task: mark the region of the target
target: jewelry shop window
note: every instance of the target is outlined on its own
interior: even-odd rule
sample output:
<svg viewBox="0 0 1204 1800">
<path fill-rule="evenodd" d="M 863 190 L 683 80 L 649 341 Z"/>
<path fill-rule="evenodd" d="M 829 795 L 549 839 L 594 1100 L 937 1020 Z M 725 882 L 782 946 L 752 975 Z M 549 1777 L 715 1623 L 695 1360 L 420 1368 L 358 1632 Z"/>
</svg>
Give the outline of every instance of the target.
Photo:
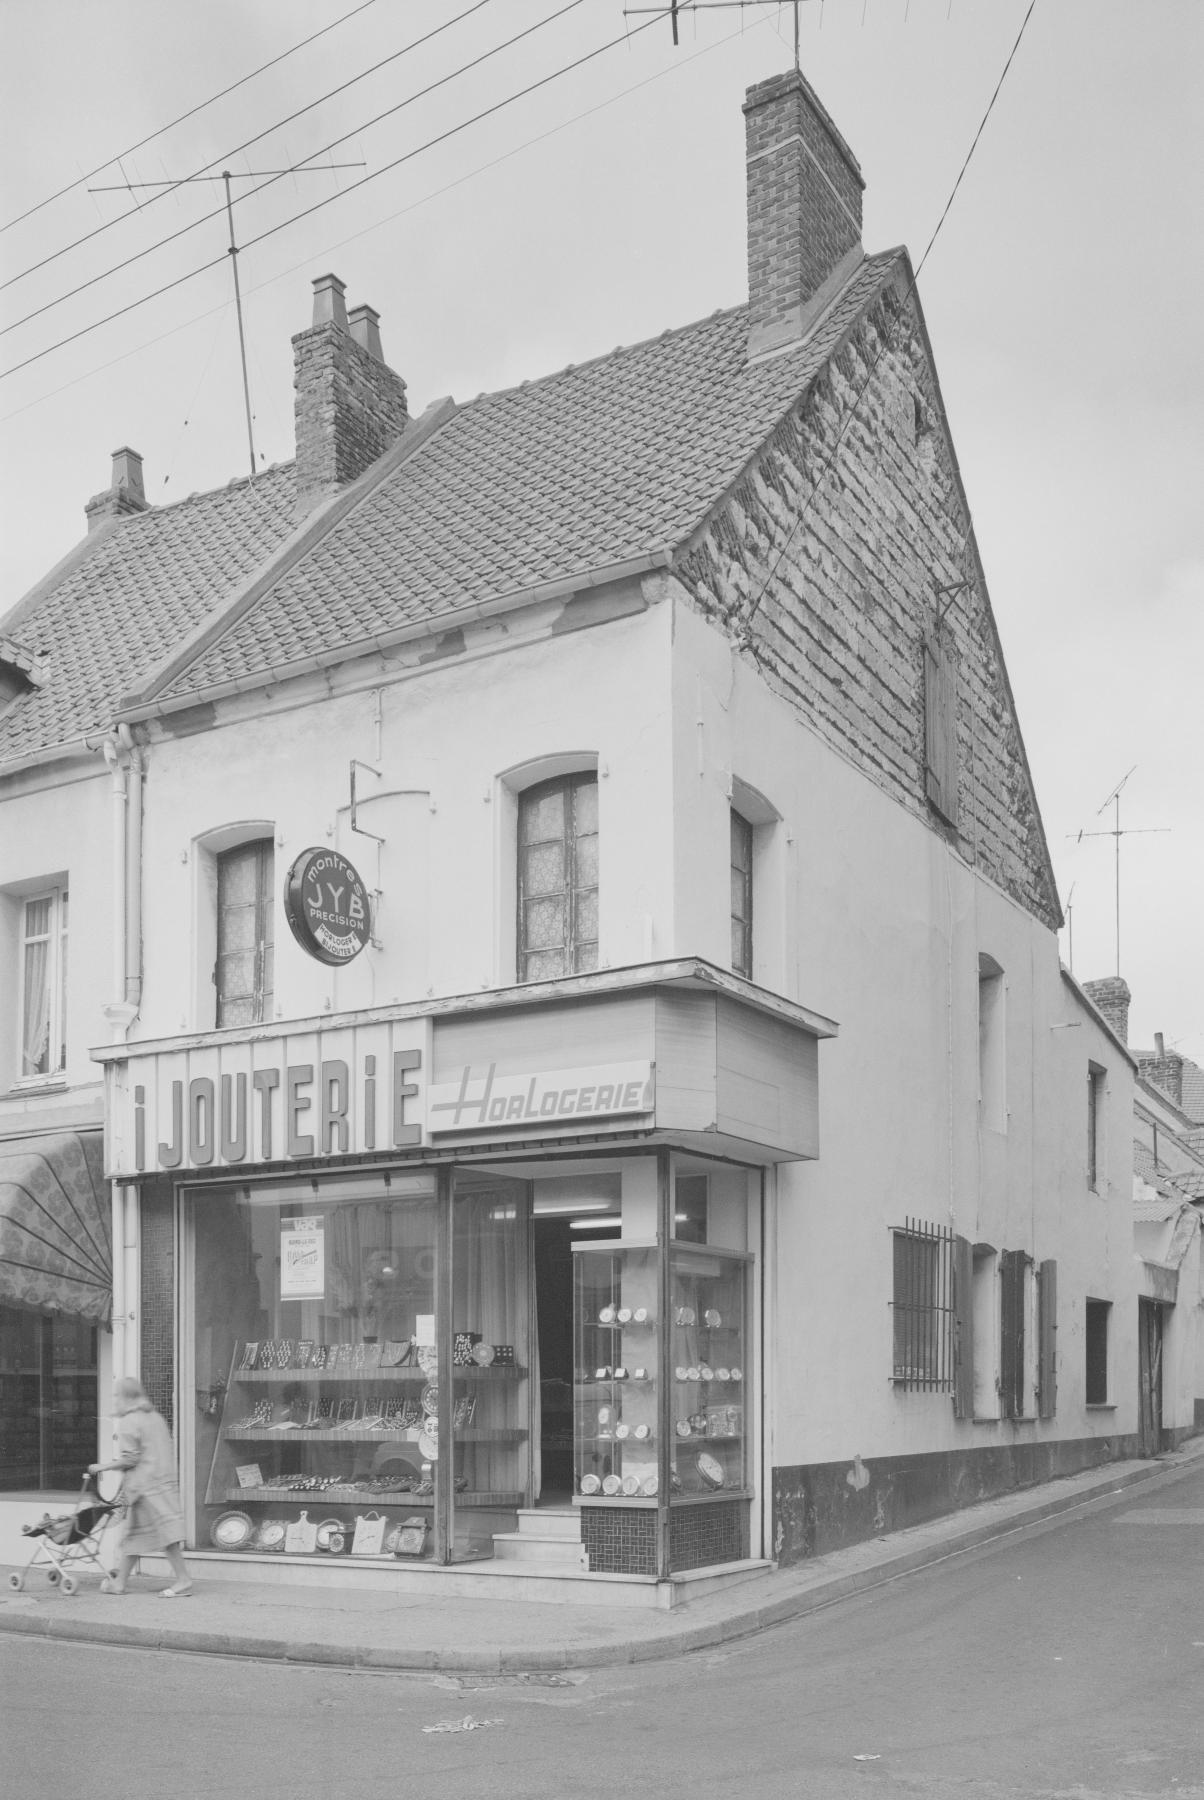
<svg viewBox="0 0 1204 1800">
<path fill-rule="evenodd" d="M 526 1189 L 503 1179 L 457 1191 L 452 1229 L 449 1177 L 420 1171 L 196 1190 L 191 1206 L 194 1318 L 196 1542 L 223 1550 L 410 1561 L 481 1555 L 530 1492 L 526 1374 Z"/>
</svg>

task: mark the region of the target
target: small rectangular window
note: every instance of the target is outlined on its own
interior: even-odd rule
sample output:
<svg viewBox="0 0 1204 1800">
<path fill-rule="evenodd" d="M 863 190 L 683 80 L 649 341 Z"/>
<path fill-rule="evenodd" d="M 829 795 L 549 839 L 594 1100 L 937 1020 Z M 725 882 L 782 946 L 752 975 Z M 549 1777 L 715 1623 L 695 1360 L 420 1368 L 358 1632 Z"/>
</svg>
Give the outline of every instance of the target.
<svg viewBox="0 0 1204 1800">
<path fill-rule="evenodd" d="M 218 1028 L 261 1023 L 271 1015 L 274 977 L 273 848 L 271 840 L 263 839 L 244 844 L 217 856 L 217 895 L 216 1024 Z"/>
<path fill-rule="evenodd" d="M 518 833 L 518 980 L 522 982 L 549 979 L 598 968 L 598 782 L 593 773 L 551 780 L 523 792 L 519 798 Z"/>
<path fill-rule="evenodd" d="M 945 1228 L 906 1219 L 903 1227 L 892 1228 L 893 1250 L 893 1383 L 910 1390 L 951 1391 L 954 1377 L 953 1234 Z"/>
<path fill-rule="evenodd" d="M 949 638 L 938 633 L 925 637 L 924 646 L 925 783 L 928 802 L 949 825 L 957 825 L 958 815 L 958 672 L 956 659 Z"/>
<path fill-rule="evenodd" d="M 1087 1405 L 1106 1405 L 1109 1400 L 1108 1365 L 1110 1302 L 1087 1298 L 1085 1305 L 1085 1397 Z"/>
<path fill-rule="evenodd" d="M 1102 1157 L 1103 1108 L 1105 1071 L 1099 1065 L 1089 1064 L 1087 1078 L 1087 1185 L 1093 1191 L 1099 1191 L 1101 1185 Z"/>
<path fill-rule="evenodd" d="M 731 917 L 731 964 L 734 972 L 749 979 L 753 976 L 753 826 L 733 808 L 730 813 L 730 895 Z"/>
<path fill-rule="evenodd" d="M 57 888 L 26 899 L 23 906 L 21 944 L 20 1080 L 32 1080 L 58 1074 L 65 1068 L 68 895 L 66 888 Z"/>
</svg>

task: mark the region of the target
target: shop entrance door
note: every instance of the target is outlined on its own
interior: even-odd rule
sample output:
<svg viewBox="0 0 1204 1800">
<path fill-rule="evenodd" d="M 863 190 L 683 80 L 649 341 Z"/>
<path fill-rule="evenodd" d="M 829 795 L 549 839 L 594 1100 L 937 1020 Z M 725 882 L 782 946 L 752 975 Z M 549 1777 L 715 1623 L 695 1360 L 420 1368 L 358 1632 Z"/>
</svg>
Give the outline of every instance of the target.
<svg viewBox="0 0 1204 1800">
<path fill-rule="evenodd" d="M 537 1505 L 568 1505 L 572 1492 L 573 1414 L 573 1345 L 571 1229 L 568 1217 L 534 1217 L 534 1262 L 540 1379 L 538 1431 L 540 1435 L 541 1481 Z"/>
</svg>

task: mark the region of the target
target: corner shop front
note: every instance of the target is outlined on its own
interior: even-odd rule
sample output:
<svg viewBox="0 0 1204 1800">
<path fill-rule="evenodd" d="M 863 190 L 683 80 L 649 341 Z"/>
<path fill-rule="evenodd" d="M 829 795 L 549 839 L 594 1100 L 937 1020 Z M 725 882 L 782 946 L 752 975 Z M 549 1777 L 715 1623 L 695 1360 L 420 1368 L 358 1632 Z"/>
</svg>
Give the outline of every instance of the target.
<svg viewBox="0 0 1204 1800">
<path fill-rule="evenodd" d="M 447 1565 L 490 1559 L 523 1508 L 573 1506 L 591 1571 L 650 1575 L 739 1560 L 760 1551 L 761 1249 L 772 1164 L 816 1154 L 817 1044 L 831 1023 L 693 959 L 431 1004 L 141 1044 L 98 1053 L 108 1066 L 108 1167 L 124 1244 L 138 1238 L 137 1274 L 128 1272 L 124 1366 L 139 1369 L 155 1399 L 173 1406 L 191 1545 L 245 1556 Z"/>
</svg>

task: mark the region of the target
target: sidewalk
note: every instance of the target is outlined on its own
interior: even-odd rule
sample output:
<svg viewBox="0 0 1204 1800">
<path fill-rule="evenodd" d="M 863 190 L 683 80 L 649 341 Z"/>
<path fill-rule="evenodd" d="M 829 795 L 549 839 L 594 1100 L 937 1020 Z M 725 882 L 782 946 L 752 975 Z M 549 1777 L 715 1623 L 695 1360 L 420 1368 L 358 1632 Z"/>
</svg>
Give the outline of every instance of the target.
<svg viewBox="0 0 1204 1800">
<path fill-rule="evenodd" d="M 25 1593 L 0 1590 L 0 1632 L 277 1661 L 395 1671 L 520 1672 L 619 1665 L 674 1656 L 743 1636 L 805 1614 L 977 1546 L 1080 1510 L 1118 1505 L 1120 1495 L 1164 1485 L 1204 1458 L 1204 1438 L 1156 1460 L 1118 1463 L 989 1501 L 917 1527 L 824 1556 L 756 1583 L 700 1599 L 672 1612 L 636 1611 L 626 1608 L 440 1596 L 432 1578 L 432 1596 L 251 1584 L 205 1576 L 188 1599 L 163 1601 L 156 1590 L 167 1581 L 136 1580 L 125 1597 L 102 1596 L 96 1578 L 85 1578 L 76 1596 L 64 1597 L 35 1572 Z"/>
</svg>

